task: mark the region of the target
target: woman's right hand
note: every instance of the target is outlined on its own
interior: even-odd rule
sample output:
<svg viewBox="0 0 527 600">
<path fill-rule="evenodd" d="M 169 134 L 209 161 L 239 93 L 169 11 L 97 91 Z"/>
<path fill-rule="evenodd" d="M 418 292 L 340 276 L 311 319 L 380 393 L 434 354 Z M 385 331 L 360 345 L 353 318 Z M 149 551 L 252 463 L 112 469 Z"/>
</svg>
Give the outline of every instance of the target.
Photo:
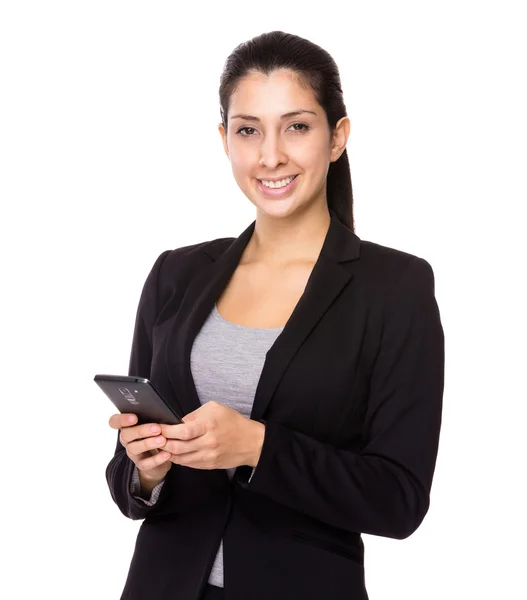
<svg viewBox="0 0 527 600">
<path fill-rule="evenodd" d="M 157 448 L 164 445 L 167 441 L 165 437 L 161 435 L 161 428 L 159 424 L 152 423 L 137 425 L 137 415 L 128 413 L 111 415 L 109 422 L 110 427 L 116 430 L 120 430 L 119 439 L 125 449 L 128 456 L 135 464 L 139 471 L 142 490 L 146 487 L 151 489 L 163 480 L 173 464 L 170 460 L 171 454 L 165 451 L 160 452 Z"/>
</svg>

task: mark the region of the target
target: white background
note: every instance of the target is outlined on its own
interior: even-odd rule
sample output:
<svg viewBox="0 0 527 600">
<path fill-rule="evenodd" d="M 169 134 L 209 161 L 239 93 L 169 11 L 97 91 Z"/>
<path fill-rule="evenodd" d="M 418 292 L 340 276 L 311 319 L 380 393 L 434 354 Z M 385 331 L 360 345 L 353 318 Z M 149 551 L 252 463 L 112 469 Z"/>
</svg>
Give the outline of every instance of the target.
<svg viewBox="0 0 527 600">
<path fill-rule="evenodd" d="M 351 128 L 349 143 L 357 236 L 424 257 L 433 267 L 447 350 L 443 430 L 429 513 L 416 533 L 404 541 L 365 536 L 367 586 L 372 600 L 525 599 L 526 475 L 524 382 L 526 323 L 524 220 L 526 157 L 525 25 L 518 2 L 325 2 L 312 4 L 226 2 L 210 3 L 10 0 L 0 4 L 0 164 L 2 304 L 2 516 L 0 536 L 4 555 L 0 594 L 3 598 L 117 599 L 122 591 L 139 523 L 124 518 L 110 498 L 104 474 L 117 438 L 106 422 L 114 409 L 92 380 L 96 372 L 126 373 L 136 308 L 142 286 L 155 259 L 163 250 L 219 237 L 238 236 L 255 217 L 255 208 L 236 186 L 219 134 L 218 82 L 225 59 L 238 43 L 276 28 L 306 37 L 331 52 L 340 69 Z"/>
</svg>

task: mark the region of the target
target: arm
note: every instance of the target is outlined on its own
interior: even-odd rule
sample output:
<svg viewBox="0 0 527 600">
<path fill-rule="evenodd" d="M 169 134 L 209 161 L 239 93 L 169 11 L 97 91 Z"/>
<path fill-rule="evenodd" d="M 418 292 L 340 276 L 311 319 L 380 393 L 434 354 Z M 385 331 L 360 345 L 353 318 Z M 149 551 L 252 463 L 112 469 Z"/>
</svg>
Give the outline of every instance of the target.
<svg viewBox="0 0 527 600">
<path fill-rule="evenodd" d="M 434 294 L 434 275 L 430 264 L 421 258 L 411 261 L 385 307 L 380 348 L 372 370 L 365 424 L 365 443 L 358 453 L 330 446 L 272 420 L 267 421 L 261 454 L 250 483 L 242 480 L 238 484 L 328 524 L 345 530 L 401 539 L 409 536 L 417 529 L 427 512 L 439 440 L 444 379 L 444 335 Z"/>
<path fill-rule="evenodd" d="M 152 331 L 158 312 L 158 282 L 160 269 L 163 262 L 170 250 L 166 250 L 157 258 L 143 286 L 136 315 L 129 365 L 128 374 L 141 377 L 149 378 L 152 355 Z M 118 434 L 115 452 L 106 469 L 106 479 L 113 499 L 123 514 L 132 519 L 142 519 L 154 508 L 143 501 L 133 497 L 130 490 L 133 472 L 135 465 L 127 455 Z M 160 500 L 163 496 L 164 486 L 161 490 Z"/>
</svg>

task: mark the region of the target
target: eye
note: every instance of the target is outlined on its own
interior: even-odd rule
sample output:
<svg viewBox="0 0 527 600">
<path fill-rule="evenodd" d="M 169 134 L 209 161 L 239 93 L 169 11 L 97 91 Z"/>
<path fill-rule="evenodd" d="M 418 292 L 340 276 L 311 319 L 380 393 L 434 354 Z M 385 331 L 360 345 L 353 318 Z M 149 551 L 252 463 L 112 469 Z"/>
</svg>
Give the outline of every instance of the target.
<svg viewBox="0 0 527 600">
<path fill-rule="evenodd" d="M 305 128 L 306 129 L 300 130 L 295 130 L 302 133 L 310 129 L 309 125 L 302 123 L 295 123 L 290 126 L 292 127 L 297 126 L 301 126 Z"/>
<path fill-rule="evenodd" d="M 244 128 L 240 128 L 237 132 L 237 134 L 241 135 L 241 132 L 245 130 L 250 130 L 254 131 L 254 128 L 248 127 L 242 127 Z M 246 135 L 242 135 L 242 137 L 249 137 Z"/>
<path fill-rule="evenodd" d="M 294 127 L 299 126 L 303 127 L 305 129 L 296 129 L 295 131 L 300 132 L 298 133 L 303 133 L 309 130 L 310 126 L 304 123 L 295 123 L 290 126 L 290 127 Z M 253 134 L 243 134 L 240 132 L 249 130 L 254 132 L 255 130 L 254 128 L 250 127 L 242 127 L 236 132 L 237 134 L 242 136 L 243 137 L 249 137 Z"/>
</svg>

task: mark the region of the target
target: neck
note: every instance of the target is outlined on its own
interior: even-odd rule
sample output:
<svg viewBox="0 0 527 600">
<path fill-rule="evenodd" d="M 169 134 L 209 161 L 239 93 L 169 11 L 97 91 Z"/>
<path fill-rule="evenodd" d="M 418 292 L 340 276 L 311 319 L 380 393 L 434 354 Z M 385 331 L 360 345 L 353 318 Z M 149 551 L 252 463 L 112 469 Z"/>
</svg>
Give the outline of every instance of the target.
<svg viewBox="0 0 527 600">
<path fill-rule="evenodd" d="M 326 202 L 322 207 L 311 209 L 299 216 L 295 215 L 288 217 L 278 218 L 270 217 L 266 214 L 258 213 L 253 234 L 245 250 L 244 262 L 257 262 L 272 266 L 281 266 L 300 261 L 316 262 L 325 239 L 331 221 L 331 217 Z"/>
</svg>

